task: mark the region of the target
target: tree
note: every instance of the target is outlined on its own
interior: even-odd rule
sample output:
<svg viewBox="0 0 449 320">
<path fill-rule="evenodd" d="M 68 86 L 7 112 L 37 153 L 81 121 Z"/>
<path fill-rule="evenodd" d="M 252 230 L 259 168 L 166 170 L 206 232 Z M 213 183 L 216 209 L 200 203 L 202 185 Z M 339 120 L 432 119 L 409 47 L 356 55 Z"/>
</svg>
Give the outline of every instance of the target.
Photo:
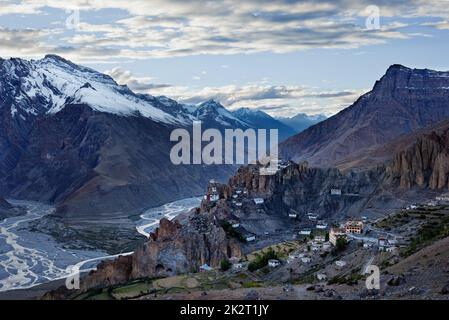
<svg viewBox="0 0 449 320">
<path fill-rule="evenodd" d="M 346 247 L 348 243 L 346 239 L 344 238 L 338 238 L 336 242 L 336 250 L 339 251 L 343 251 Z"/>
<path fill-rule="evenodd" d="M 230 261 L 228 259 L 224 258 L 225 259 L 222 259 L 220 263 L 220 267 L 222 271 L 226 271 L 230 269 L 232 265 Z"/>
<path fill-rule="evenodd" d="M 268 264 L 268 260 L 273 259 L 278 259 L 276 252 L 271 248 L 269 248 L 266 252 L 261 255 L 256 256 L 256 257 L 253 261 L 252 260 L 248 266 L 248 270 L 252 272 L 262 268 L 266 266 Z"/>
</svg>

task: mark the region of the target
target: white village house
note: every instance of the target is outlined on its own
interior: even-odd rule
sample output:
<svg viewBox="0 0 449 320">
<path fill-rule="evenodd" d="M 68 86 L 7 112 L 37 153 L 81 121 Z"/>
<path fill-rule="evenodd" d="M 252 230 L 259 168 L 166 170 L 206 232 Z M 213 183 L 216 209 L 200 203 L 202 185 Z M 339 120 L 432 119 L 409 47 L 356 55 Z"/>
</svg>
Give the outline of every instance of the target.
<svg viewBox="0 0 449 320">
<path fill-rule="evenodd" d="M 251 242 L 256 240 L 256 237 L 253 235 L 249 235 L 245 237 L 246 242 Z"/>
<path fill-rule="evenodd" d="M 294 262 L 293 261 L 304 257 L 306 255 L 303 253 L 292 253 L 290 254 L 289 255 L 289 256 L 287 260 L 287 264 L 288 263 Z"/>
<path fill-rule="evenodd" d="M 327 229 L 327 224 L 325 223 L 318 223 L 316 226 L 317 229 L 323 230 Z"/>
<path fill-rule="evenodd" d="M 232 269 L 236 271 L 243 270 L 244 268 L 244 264 L 241 262 L 237 262 L 232 265 Z"/>
<path fill-rule="evenodd" d="M 445 193 L 447 194 L 442 194 L 438 196 L 437 195 L 435 199 L 440 202 L 443 202 L 448 203 L 449 201 L 449 193 Z"/>
<path fill-rule="evenodd" d="M 309 229 L 304 229 L 299 231 L 299 235 L 310 236 L 311 234 L 311 230 Z"/>
<path fill-rule="evenodd" d="M 302 257 L 301 260 L 303 263 L 310 263 L 311 262 L 311 258 L 309 257 Z"/>
<path fill-rule="evenodd" d="M 339 228 L 331 228 L 329 234 L 329 242 L 333 244 L 332 245 L 336 246 L 337 240 L 341 238 L 343 239 L 347 239 L 347 235 L 346 234 L 345 229 Z"/>
<path fill-rule="evenodd" d="M 327 275 L 323 273 L 319 273 L 316 275 L 318 280 L 321 281 L 326 281 L 327 279 Z"/>
<path fill-rule="evenodd" d="M 281 264 L 279 260 L 274 259 L 270 259 L 268 262 L 268 266 L 273 268 L 277 267 Z"/>
<path fill-rule="evenodd" d="M 330 194 L 333 195 L 341 196 L 342 192 L 341 189 L 336 188 L 332 188 L 330 191 Z"/>
<path fill-rule="evenodd" d="M 254 203 L 257 205 L 262 204 L 264 203 L 264 199 L 262 198 L 254 198 Z"/>
<path fill-rule="evenodd" d="M 344 267 L 347 263 L 346 262 L 342 260 L 339 260 L 335 262 L 336 266 L 340 267 Z"/>
</svg>

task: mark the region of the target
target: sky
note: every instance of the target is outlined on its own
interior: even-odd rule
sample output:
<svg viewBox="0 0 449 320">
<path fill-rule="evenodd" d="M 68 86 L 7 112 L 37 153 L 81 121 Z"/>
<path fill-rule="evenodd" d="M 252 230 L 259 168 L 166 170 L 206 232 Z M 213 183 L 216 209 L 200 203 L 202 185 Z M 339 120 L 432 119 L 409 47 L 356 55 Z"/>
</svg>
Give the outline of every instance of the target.
<svg viewBox="0 0 449 320">
<path fill-rule="evenodd" d="M 223 0 L 208 1 L 192 0 L 67 0 L 0 0 L 0 58 L 19 57 L 27 59 L 40 59 L 51 53 L 111 75 L 118 83 L 128 85 L 133 91 L 155 95 L 164 95 L 184 103 L 196 103 L 213 98 L 232 110 L 242 107 L 261 109 L 273 116 L 287 117 L 299 113 L 332 115 L 348 106 L 362 94 L 369 91 L 390 65 L 397 63 L 413 68 L 449 70 L 449 0 L 370 0 L 324 0 L 306 1 L 284 0 L 251 0 L 245 1 Z"/>
</svg>

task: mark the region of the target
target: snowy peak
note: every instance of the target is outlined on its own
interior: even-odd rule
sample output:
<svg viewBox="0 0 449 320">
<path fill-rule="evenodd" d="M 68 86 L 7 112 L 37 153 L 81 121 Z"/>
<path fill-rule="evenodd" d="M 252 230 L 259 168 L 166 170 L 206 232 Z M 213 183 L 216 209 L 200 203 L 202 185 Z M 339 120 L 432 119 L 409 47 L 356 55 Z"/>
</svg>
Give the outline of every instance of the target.
<svg viewBox="0 0 449 320">
<path fill-rule="evenodd" d="M 205 112 L 203 113 L 212 112 L 218 112 L 223 109 L 226 110 L 223 105 L 213 99 L 210 99 L 197 105 L 197 112 L 200 113 Z"/>
<path fill-rule="evenodd" d="M 296 132 L 293 128 L 281 122 L 262 111 L 257 109 L 241 108 L 233 112 L 234 115 L 243 121 L 249 124 L 252 128 L 263 129 L 277 129 L 279 136 L 279 141 L 282 141 L 295 134 Z"/>
<path fill-rule="evenodd" d="M 242 127 L 240 126 L 248 127 L 248 124 L 236 117 L 222 105 L 218 102 L 212 99 L 204 102 L 197 105 L 191 114 L 197 119 L 203 121 L 216 121 L 222 125 L 229 126 L 233 126 Z"/>
<path fill-rule="evenodd" d="M 275 118 L 279 121 L 291 127 L 298 133 L 303 131 L 310 127 L 318 123 L 327 119 L 326 115 L 321 114 L 315 115 L 309 115 L 302 113 L 300 113 L 292 117 L 283 117 Z"/>
<path fill-rule="evenodd" d="M 1 61 L 0 70 L 1 81 L 0 88 L 7 88 L 12 101 L 11 112 L 13 116 L 19 114 L 23 117 L 29 114 L 37 115 L 48 113 L 55 113 L 64 108 L 67 102 L 74 103 L 83 103 L 98 111 L 112 113 L 124 116 L 129 116 L 139 114 L 159 122 L 172 123 L 186 123 L 186 117 L 180 114 L 174 115 L 155 107 L 151 101 L 150 97 L 135 94 L 125 86 L 120 86 L 109 76 L 89 68 L 77 65 L 56 55 L 48 55 L 40 60 L 24 60 L 15 58 Z"/>
<path fill-rule="evenodd" d="M 233 114 L 242 119 L 252 119 L 256 118 L 263 119 L 273 119 L 271 116 L 264 112 L 260 110 L 247 108 L 241 108 L 234 111 L 233 110 Z"/>
</svg>

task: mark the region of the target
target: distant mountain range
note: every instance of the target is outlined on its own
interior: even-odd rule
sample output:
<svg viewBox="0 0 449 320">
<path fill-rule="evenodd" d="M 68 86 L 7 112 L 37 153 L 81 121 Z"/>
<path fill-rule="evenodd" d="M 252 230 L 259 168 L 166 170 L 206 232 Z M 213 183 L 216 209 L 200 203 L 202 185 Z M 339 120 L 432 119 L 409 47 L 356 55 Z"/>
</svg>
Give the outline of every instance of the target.
<svg viewBox="0 0 449 320">
<path fill-rule="evenodd" d="M 171 147 L 170 134 L 175 127 L 190 130 L 194 120 L 201 120 L 204 127 L 222 129 L 231 128 L 279 129 L 280 140 L 288 139 L 279 145 L 283 157 L 298 160 L 307 160 L 312 165 L 349 167 L 368 164 L 374 158 L 369 155 L 387 143 L 449 117 L 449 73 L 426 70 L 411 69 L 398 65 L 391 66 L 383 78 L 376 83 L 372 91 L 359 98 L 353 105 L 328 119 L 298 115 L 292 118 L 276 119 L 259 110 L 242 109 L 231 112 L 212 99 L 197 105 L 185 105 L 168 98 L 134 93 L 125 86 L 119 85 L 110 77 L 91 69 L 77 65 L 58 56 L 49 55 L 40 60 L 0 59 L 0 194 L 9 197 L 54 203 L 57 207 L 55 216 L 64 221 L 64 225 L 75 226 L 80 230 L 103 232 L 105 227 L 125 229 L 134 234 L 134 225 L 130 217 L 149 207 L 185 197 L 202 194 L 210 178 L 225 181 L 235 172 L 236 167 L 229 165 L 204 166 L 200 165 L 176 166 L 168 159 Z M 313 125 L 299 134 L 294 134 L 309 125 Z M 367 156 L 369 161 L 362 161 Z"/>
<path fill-rule="evenodd" d="M 309 115 L 302 113 L 300 113 L 292 117 L 277 117 L 276 119 L 282 123 L 294 129 L 296 133 L 299 133 L 314 125 L 327 119 L 326 115 L 321 114 L 315 115 Z"/>
<path fill-rule="evenodd" d="M 354 104 L 328 119 L 319 123 L 288 139 L 280 145 L 280 149 L 283 156 L 295 160 L 307 160 L 311 165 L 328 167 L 333 166 L 350 167 L 349 163 L 356 159 L 362 158 L 371 152 L 401 136 L 429 126 L 449 117 L 449 72 L 441 72 L 425 69 L 412 69 L 399 65 L 392 65 L 381 79 L 376 83 L 371 91 L 361 96 Z"/>
<path fill-rule="evenodd" d="M 279 141 L 282 141 L 296 134 L 296 130 L 292 127 L 272 117 L 266 113 L 260 110 L 251 109 L 247 108 L 242 108 L 233 112 L 234 115 L 247 123 L 252 127 L 260 129 L 278 129 L 279 137 Z"/>
<path fill-rule="evenodd" d="M 48 55 L 40 60 L 0 59 L 0 194 L 8 197 L 48 202 L 57 204 L 56 215 L 85 229 L 88 220 L 94 229 L 98 221 L 134 231 L 134 224 L 127 218 L 149 207 L 185 197 L 201 194 L 210 179 L 225 180 L 237 169 L 231 165 L 209 166 L 196 165 L 176 166 L 170 162 L 169 155 L 171 147 L 170 134 L 173 129 L 182 128 L 190 130 L 193 120 L 202 120 L 204 128 L 216 128 L 220 130 L 227 128 L 267 128 L 279 129 L 281 140 L 295 134 L 294 130 L 260 111 L 240 110 L 232 113 L 212 99 L 197 105 L 181 104 L 169 98 L 134 93 L 126 86 L 119 85 L 110 77 L 92 69 L 77 65 L 56 55 Z"/>
</svg>

